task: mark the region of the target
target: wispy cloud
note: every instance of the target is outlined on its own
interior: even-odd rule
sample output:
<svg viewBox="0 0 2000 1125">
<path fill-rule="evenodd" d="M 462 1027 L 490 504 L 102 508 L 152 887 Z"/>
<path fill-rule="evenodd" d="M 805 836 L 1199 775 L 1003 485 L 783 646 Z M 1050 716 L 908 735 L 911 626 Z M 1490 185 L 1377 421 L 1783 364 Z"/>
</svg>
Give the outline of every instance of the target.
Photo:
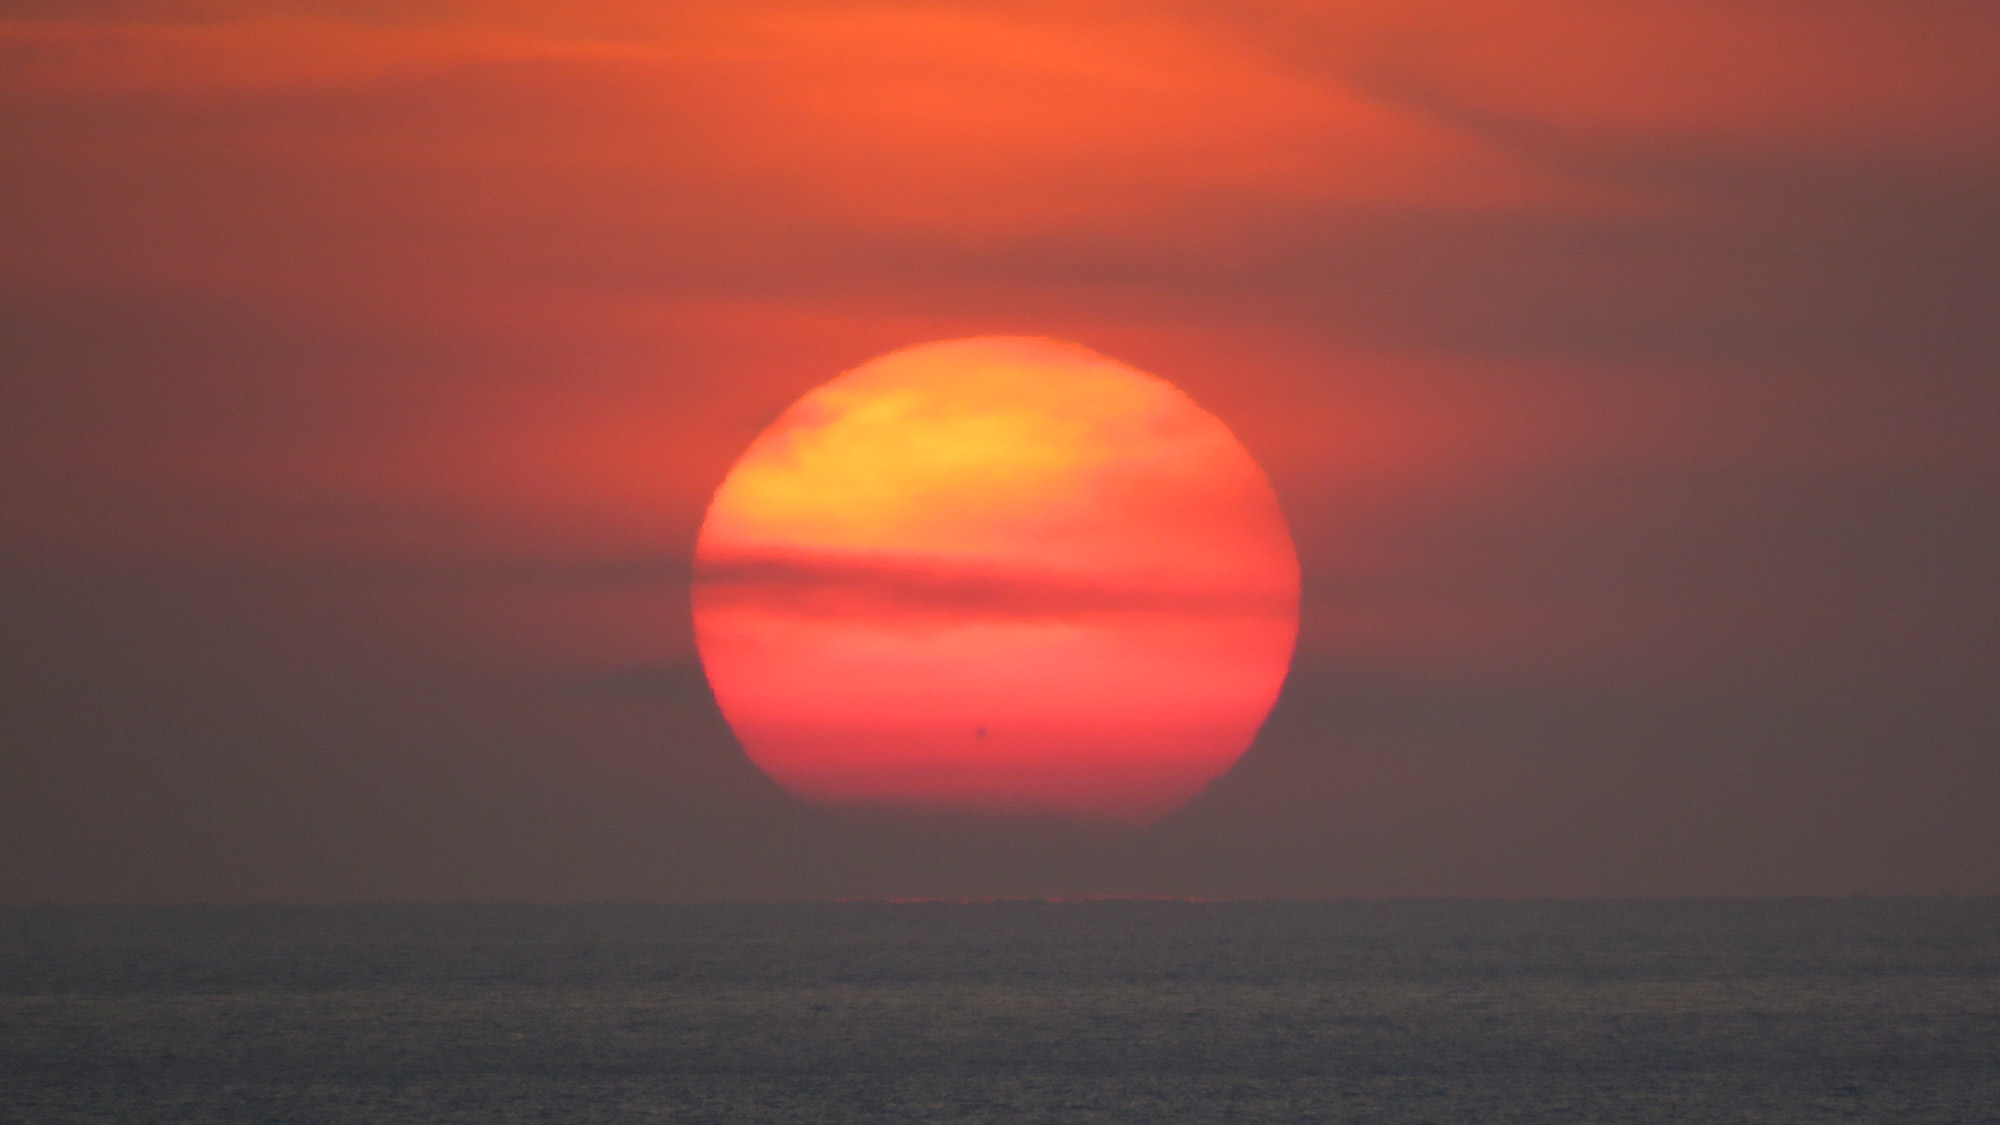
<svg viewBox="0 0 2000 1125">
<path fill-rule="evenodd" d="M 1289 592 L 1251 590 L 1162 588 L 1108 576 L 1052 573 L 985 563 L 927 557 L 784 554 L 762 554 L 698 560 L 694 572 L 697 600 L 721 605 L 740 600 L 764 609 L 811 615 L 880 612 L 911 616 L 1030 618 L 1069 617 L 1097 614 L 1144 614 L 1262 616 L 1290 614 L 1297 601 Z"/>
</svg>

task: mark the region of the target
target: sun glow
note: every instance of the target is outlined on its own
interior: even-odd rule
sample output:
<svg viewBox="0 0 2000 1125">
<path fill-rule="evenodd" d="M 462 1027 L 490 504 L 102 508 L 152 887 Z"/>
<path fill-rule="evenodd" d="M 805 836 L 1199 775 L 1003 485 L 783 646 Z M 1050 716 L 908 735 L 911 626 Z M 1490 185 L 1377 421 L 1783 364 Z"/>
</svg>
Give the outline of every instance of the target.
<svg viewBox="0 0 2000 1125">
<path fill-rule="evenodd" d="M 1277 695 L 1297 630 L 1298 562 L 1269 482 L 1225 426 L 1167 383 L 1075 346 L 1024 338 L 986 338 L 925 345 L 880 358 L 807 394 L 755 441 L 716 493 L 698 543 L 694 607 L 698 644 L 717 700 L 753 760 L 774 779 L 810 801 L 878 803 L 1146 819 L 1180 806 L 1239 758 Z"/>
</svg>

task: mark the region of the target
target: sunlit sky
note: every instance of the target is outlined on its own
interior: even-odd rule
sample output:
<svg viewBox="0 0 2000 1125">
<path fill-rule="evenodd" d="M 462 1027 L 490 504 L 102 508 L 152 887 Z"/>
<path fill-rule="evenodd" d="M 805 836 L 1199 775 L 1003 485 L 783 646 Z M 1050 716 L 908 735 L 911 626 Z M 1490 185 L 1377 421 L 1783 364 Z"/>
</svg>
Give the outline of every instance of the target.
<svg viewBox="0 0 2000 1125">
<path fill-rule="evenodd" d="M 0 17 L 0 656 L 0 899 L 664 898 L 881 894 L 1622 894 L 2000 891 L 2000 451 L 2000 77 L 2000 10 L 1973 2 L 787 4 L 20 2 Z M 1182 812 L 1141 833 L 831 814 L 799 804 L 755 771 L 724 727 L 696 664 L 687 593 L 700 518 L 736 458 L 798 396 L 872 357 L 921 342 L 993 334 L 1069 339 L 1168 380 L 1222 420 L 1269 475 L 1296 542 L 1304 589 L 1298 661 L 1272 720 L 1238 768 Z"/>
</svg>

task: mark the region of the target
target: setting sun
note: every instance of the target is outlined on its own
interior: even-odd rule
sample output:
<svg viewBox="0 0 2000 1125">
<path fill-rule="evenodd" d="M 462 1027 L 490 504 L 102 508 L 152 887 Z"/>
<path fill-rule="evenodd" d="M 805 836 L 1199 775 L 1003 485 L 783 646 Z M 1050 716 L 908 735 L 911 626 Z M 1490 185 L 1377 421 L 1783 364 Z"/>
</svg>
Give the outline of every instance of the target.
<svg viewBox="0 0 2000 1125">
<path fill-rule="evenodd" d="M 1235 763 L 1277 698 L 1297 630 L 1298 566 L 1286 524 L 1264 474 L 1223 424 L 1165 382 L 1077 346 L 1030 338 L 981 338 L 924 345 L 877 359 L 805 395 L 755 441 L 718 490 L 700 534 L 694 595 L 697 641 L 715 696 L 752 759 L 774 779 L 807 800 L 1148 819 L 1178 807 Z"/>
</svg>

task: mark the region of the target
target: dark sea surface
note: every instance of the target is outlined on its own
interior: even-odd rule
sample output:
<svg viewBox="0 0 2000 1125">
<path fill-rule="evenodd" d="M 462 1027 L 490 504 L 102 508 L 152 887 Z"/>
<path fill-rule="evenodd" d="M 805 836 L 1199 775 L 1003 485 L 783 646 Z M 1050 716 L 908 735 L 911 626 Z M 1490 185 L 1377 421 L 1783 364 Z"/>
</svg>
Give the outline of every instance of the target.
<svg viewBox="0 0 2000 1125">
<path fill-rule="evenodd" d="M 2000 899 L 1654 903 L 1290 902 L 1211 904 L 1168 902 L 541 907 L 0 908 L 0 1121 L 514 1122 L 737 1121 L 2000 1122 Z"/>
</svg>

